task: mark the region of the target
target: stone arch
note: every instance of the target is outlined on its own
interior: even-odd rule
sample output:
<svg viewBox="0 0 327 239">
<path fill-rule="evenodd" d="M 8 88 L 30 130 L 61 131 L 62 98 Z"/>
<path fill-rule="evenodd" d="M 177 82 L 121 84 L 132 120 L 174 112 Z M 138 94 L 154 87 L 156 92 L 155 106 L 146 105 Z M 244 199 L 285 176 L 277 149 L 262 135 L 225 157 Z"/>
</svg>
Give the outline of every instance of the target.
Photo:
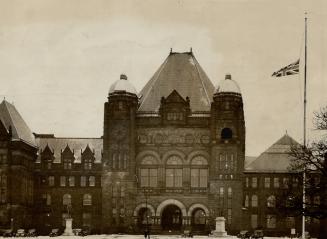
<svg viewBox="0 0 327 239">
<path fill-rule="evenodd" d="M 163 155 L 162 160 L 162 161 L 165 165 L 167 160 L 170 156 L 174 155 L 176 155 L 179 156 L 182 160 L 184 164 L 185 162 L 185 154 L 183 152 L 176 150 L 172 150 L 167 152 Z"/>
<path fill-rule="evenodd" d="M 192 159 L 197 156 L 203 156 L 207 161 L 209 165 L 209 161 L 210 157 L 208 153 L 202 150 L 197 150 L 195 151 L 194 151 L 189 154 L 188 155 L 186 161 L 187 164 L 190 164 Z"/>
<path fill-rule="evenodd" d="M 155 210 L 154 207 L 150 204 L 140 203 L 142 204 L 140 204 L 134 209 L 133 216 L 137 217 L 138 213 L 141 208 L 147 208 L 151 211 L 151 215 L 153 216 L 157 215 L 155 214 Z"/>
<path fill-rule="evenodd" d="M 160 204 L 157 208 L 156 212 L 156 216 L 160 217 L 162 212 L 165 207 L 172 204 L 175 205 L 180 208 L 181 212 L 182 212 L 182 216 L 185 217 L 187 216 L 187 213 L 186 208 L 183 203 L 175 199 L 168 199 L 164 201 L 160 203 Z"/>
<path fill-rule="evenodd" d="M 144 151 L 143 151 L 139 153 L 138 154 L 136 157 L 136 161 L 139 165 L 141 162 L 141 161 L 144 157 L 150 155 L 148 156 L 153 156 L 157 161 L 158 164 L 161 164 L 162 163 L 160 157 L 160 156 L 157 152 L 150 150 L 146 150 Z"/>
<path fill-rule="evenodd" d="M 204 210 L 204 213 L 205 211 L 207 218 L 209 215 L 209 211 L 207 207 L 205 205 L 197 203 L 198 204 L 194 204 L 189 208 L 188 212 L 188 216 L 190 217 L 192 216 L 192 212 L 196 209 L 199 208 L 203 210 Z"/>
</svg>

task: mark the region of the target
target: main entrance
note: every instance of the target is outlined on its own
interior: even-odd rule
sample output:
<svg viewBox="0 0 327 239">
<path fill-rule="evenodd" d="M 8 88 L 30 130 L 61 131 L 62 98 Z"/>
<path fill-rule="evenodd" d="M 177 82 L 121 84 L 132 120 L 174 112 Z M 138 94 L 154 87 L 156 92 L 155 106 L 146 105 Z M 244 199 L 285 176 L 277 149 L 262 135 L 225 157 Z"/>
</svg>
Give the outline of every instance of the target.
<svg viewBox="0 0 327 239">
<path fill-rule="evenodd" d="M 168 205 L 163 209 L 161 221 L 161 225 L 163 230 L 170 230 L 172 231 L 177 230 L 181 230 L 182 222 L 182 214 L 180 208 L 175 205 Z"/>
</svg>

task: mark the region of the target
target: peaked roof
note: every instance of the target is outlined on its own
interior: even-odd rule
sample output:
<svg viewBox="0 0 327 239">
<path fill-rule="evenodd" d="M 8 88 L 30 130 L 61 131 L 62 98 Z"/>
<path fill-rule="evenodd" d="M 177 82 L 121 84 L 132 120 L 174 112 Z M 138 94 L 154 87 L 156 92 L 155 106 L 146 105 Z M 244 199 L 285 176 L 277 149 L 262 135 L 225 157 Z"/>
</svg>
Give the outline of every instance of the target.
<svg viewBox="0 0 327 239">
<path fill-rule="evenodd" d="M 139 111 L 158 111 L 159 109 L 161 97 L 167 97 L 175 89 L 184 99 L 188 96 L 190 99 L 190 106 L 192 111 L 209 111 L 214 91 L 214 86 L 197 61 L 192 52 L 179 53 L 171 52 L 164 62 L 149 81 L 139 93 L 140 101 Z"/>
<path fill-rule="evenodd" d="M 36 146 L 34 135 L 19 113 L 16 109 L 14 105 L 11 104 L 5 100 L 4 99 L 0 105 L 0 119 L 8 131 L 9 133 L 9 128 L 11 125 L 12 133 L 12 138 L 15 139 L 22 140 L 34 146 Z"/>
<path fill-rule="evenodd" d="M 271 146 L 265 151 L 256 159 L 248 165 L 246 166 L 245 171 L 264 172 L 287 172 L 290 165 L 290 161 L 291 159 L 289 153 L 292 145 L 298 145 L 298 142 L 291 138 L 287 133 L 278 140 Z"/>
</svg>

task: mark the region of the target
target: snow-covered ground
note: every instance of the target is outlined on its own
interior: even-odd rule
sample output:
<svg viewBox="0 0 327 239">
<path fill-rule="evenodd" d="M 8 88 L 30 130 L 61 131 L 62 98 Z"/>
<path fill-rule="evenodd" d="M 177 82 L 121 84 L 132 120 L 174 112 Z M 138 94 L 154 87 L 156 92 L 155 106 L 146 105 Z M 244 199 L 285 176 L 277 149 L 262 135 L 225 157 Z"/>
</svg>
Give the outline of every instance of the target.
<svg viewBox="0 0 327 239">
<path fill-rule="evenodd" d="M 55 239 L 71 239 L 77 238 L 82 239 L 80 238 L 89 239 L 144 239 L 144 235 L 121 235 L 113 234 L 111 235 L 93 235 L 84 237 L 74 236 L 63 236 L 55 237 Z M 153 239 L 168 239 L 183 238 L 179 235 L 151 235 L 150 238 Z M 216 237 L 200 236 L 194 236 L 193 238 L 197 239 L 202 239 L 206 238 L 209 239 L 213 239 Z M 286 238 L 288 237 L 263 237 L 266 239 L 277 239 Z M 229 236 L 222 238 L 218 238 L 221 239 L 235 239 L 238 237 L 234 236 Z M 51 237 L 44 236 L 40 236 L 36 238 L 44 239 L 48 239 Z M 54 239 L 52 236 L 51 239 Z"/>
</svg>

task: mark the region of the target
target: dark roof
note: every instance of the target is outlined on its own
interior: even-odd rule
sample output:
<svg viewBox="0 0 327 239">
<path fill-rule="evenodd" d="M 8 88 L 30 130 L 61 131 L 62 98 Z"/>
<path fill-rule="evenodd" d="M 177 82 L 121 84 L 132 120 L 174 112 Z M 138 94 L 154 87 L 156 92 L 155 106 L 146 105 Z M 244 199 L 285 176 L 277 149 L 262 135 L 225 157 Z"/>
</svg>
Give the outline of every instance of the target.
<svg viewBox="0 0 327 239">
<path fill-rule="evenodd" d="M 61 152 L 65 150 L 67 146 L 72 152 L 74 152 L 75 162 L 81 162 L 81 153 L 89 146 L 92 152 L 94 151 L 95 155 L 95 161 L 100 163 L 102 158 L 103 138 L 54 138 L 56 137 L 47 138 L 41 137 L 43 138 L 36 138 L 37 145 L 39 146 L 38 163 L 40 160 L 40 156 L 42 151 L 46 149 L 47 145 L 54 154 L 54 162 L 58 163 L 61 162 Z"/>
<path fill-rule="evenodd" d="M 289 154 L 292 145 L 298 145 L 298 143 L 292 138 L 288 135 L 286 133 L 283 137 L 278 140 L 264 152 L 256 159 L 245 167 L 245 171 L 258 172 L 287 172 L 290 165 L 290 161 L 291 159 Z"/>
<path fill-rule="evenodd" d="M 34 135 L 22 117 L 16 109 L 14 105 L 11 104 L 5 100 L 4 99 L 0 105 L 0 119 L 8 131 L 9 133 L 9 128 L 11 125 L 12 133 L 12 138 L 18 140 L 22 140 L 32 145 L 32 146 L 36 146 Z"/>
<path fill-rule="evenodd" d="M 140 100 L 140 104 L 139 111 L 158 111 L 159 109 L 161 97 L 167 97 L 175 89 L 184 99 L 188 96 L 190 99 L 190 106 L 192 111 L 209 111 L 214 91 L 214 86 L 205 73 L 197 61 L 192 52 L 180 53 L 176 53 L 172 52 L 166 59 L 150 80 L 144 87 L 139 94 Z"/>
</svg>

